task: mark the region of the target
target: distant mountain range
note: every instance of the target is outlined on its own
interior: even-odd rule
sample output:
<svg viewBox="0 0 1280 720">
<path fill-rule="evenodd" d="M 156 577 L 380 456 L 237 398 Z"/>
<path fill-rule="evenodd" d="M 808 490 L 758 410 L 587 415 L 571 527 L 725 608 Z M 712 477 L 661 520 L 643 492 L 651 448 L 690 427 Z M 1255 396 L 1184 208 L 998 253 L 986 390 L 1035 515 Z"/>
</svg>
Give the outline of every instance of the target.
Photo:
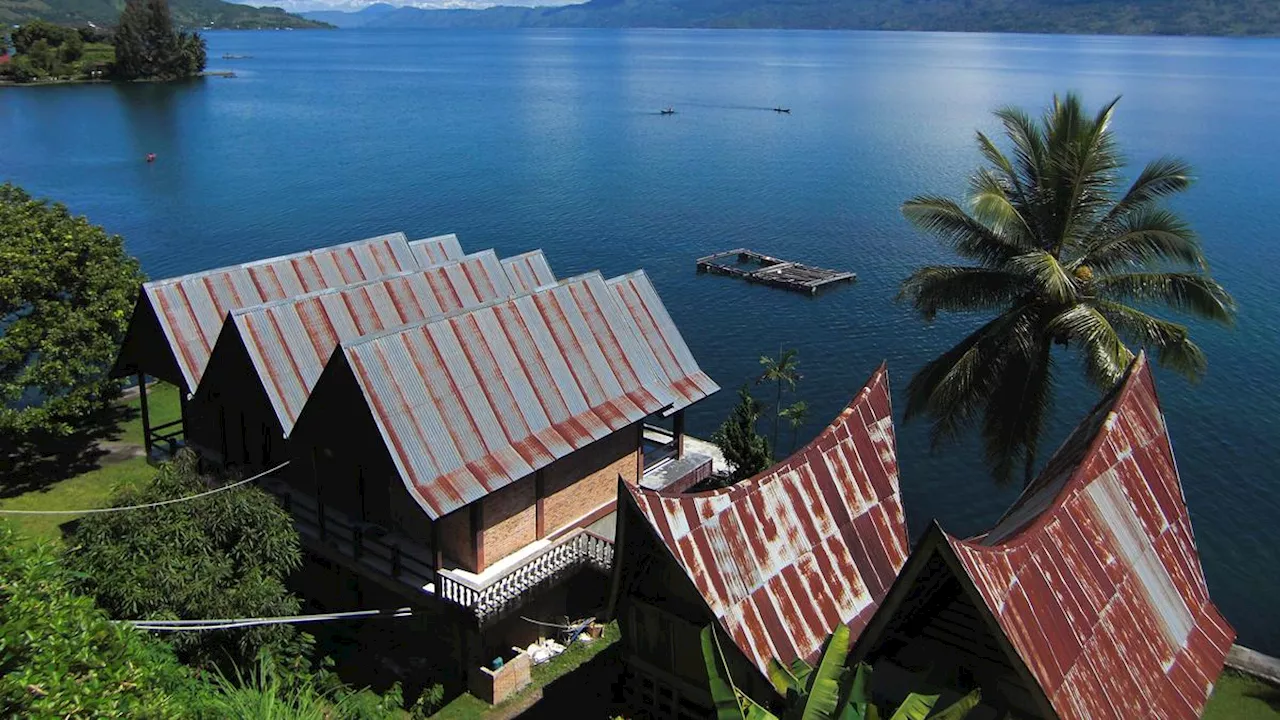
<svg viewBox="0 0 1280 720">
<path fill-rule="evenodd" d="M 187 28 L 201 28 L 208 27 L 224 29 L 293 28 L 297 29 L 329 27 L 324 23 L 288 13 L 276 7 L 256 7 L 213 0 L 170 0 L 170 9 L 175 24 Z M 115 24 L 124 5 L 124 0 L 0 0 L 0 25 L 19 24 L 36 18 L 62 24 L 110 26 Z"/>
<path fill-rule="evenodd" d="M 355 12 L 319 11 L 302 13 L 306 17 L 348 28 L 658 27 L 842 29 L 999 32 L 1097 34 L 1280 36 L 1280 0 L 591 0 L 583 4 L 536 8 L 503 6 L 480 9 L 427 9 L 376 4 Z"/>
</svg>

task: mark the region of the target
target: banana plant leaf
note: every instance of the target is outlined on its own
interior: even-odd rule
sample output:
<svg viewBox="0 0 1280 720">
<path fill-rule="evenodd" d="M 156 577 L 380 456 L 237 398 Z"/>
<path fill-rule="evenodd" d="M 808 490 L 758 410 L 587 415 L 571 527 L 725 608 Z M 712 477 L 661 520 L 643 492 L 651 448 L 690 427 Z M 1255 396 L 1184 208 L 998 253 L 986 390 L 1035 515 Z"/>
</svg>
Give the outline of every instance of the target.
<svg viewBox="0 0 1280 720">
<path fill-rule="evenodd" d="M 847 626 L 840 624 L 835 629 L 828 641 L 818 666 L 811 676 L 808 698 L 801 716 L 802 720 L 835 720 L 841 693 L 841 682 L 844 676 L 850 638 L 850 632 Z"/>
<path fill-rule="evenodd" d="M 734 685 L 723 660 L 718 641 L 713 626 L 707 625 L 701 632 L 701 645 L 708 676 L 710 689 L 718 720 L 778 720 L 775 716 L 759 705 Z"/>
<path fill-rule="evenodd" d="M 938 695 L 925 695 L 911 692 L 890 718 L 893 720 L 927 720 L 928 716 L 939 697 Z"/>
<path fill-rule="evenodd" d="M 870 666 L 864 663 L 859 663 L 854 670 L 854 676 L 851 684 L 847 701 L 840 715 L 840 720 L 870 720 L 868 709 L 875 710 L 870 704 L 869 688 L 871 680 L 872 670 Z"/>
<path fill-rule="evenodd" d="M 940 712 L 930 716 L 928 720 L 962 720 L 967 716 L 969 712 L 979 704 L 981 700 L 981 693 L 980 689 L 976 689 L 971 692 L 945 709 Z"/>
</svg>

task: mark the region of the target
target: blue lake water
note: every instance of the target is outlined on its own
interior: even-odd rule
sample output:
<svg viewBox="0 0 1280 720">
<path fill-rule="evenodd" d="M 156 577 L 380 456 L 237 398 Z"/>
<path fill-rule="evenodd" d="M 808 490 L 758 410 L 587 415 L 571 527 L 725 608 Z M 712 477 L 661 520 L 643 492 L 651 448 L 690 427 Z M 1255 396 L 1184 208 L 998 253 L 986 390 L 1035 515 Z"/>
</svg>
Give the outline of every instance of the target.
<svg viewBox="0 0 1280 720">
<path fill-rule="evenodd" d="M 1115 129 L 1136 163 L 1171 151 L 1193 162 L 1198 185 L 1175 205 L 1203 236 L 1216 275 L 1241 301 L 1236 328 L 1194 327 L 1212 368 L 1198 387 L 1163 372 L 1158 379 L 1211 590 L 1245 644 L 1280 655 L 1280 393 L 1280 321 L 1277 309 L 1280 221 L 1275 206 L 1280 177 L 1280 41 L 1254 40 L 743 31 L 560 31 L 454 32 L 341 31 L 209 33 L 211 69 L 233 69 L 239 77 L 170 85 L 53 87 L 0 91 L 0 178 L 61 201 L 124 237 L 151 277 L 161 277 L 399 230 L 417 236 L 457 231 L 468 251 L 492 247 L 506 255 L 541 246 L 561 277 L 599 268 L 609 276 L 642 267 L 649 272 L 701 363 L 726 390 L 691 410 L 691 431 L 709 433 L 733 401 L 733 387 L 758 374 L 758 357 L 784 346 L 799 348 L 804 375 L 798 394 L 814 408 L 801 443 L 838 411 L 882 359 L 888 361 L 899 407 L 909 375 L 977 323 L 974 317 L 925 325 L 893 300 L 898 282 L 918 264 L 948 260 L 936 244 L 912 231 L 898 214 L 900 202 L 918 192 L 960 193 L 978 160 L 972 133 L 998 130 L 988 112 L 1005 103 L 1040 109 L 1055 91 L 1078 90 L 1092 107 L 1123 93 Z M 916 536 L 935 516 L 953 534 L 980 532 L 1011 501 L 1016 491 L 992 487 L 973 443 L 930 454 L 924 425 L 899 426 L 902 484 L 909 520 Z M 738 246 L 859 273 L 860 282 L 813 299 L 721 278 L 695 275 L 695 257 Z M 1045 457 L 1095 401 L 1067 361 Z M 253 55 L 251 60 L 221 61 L 222 53 Z"/>
</svg>

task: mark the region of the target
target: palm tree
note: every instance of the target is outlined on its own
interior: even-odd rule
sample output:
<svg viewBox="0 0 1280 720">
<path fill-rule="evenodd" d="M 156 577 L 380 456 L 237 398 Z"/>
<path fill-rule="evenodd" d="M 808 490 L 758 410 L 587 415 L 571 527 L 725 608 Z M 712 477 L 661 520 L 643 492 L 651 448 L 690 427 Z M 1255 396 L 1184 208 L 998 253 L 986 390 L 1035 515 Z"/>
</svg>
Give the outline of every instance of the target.
<svg viewBox="0 0 1280 720">
<path fill-rule="evenodd" d="M 781 417 L 787 420 L 790 425 L 793 432 L 793 440 L 790 451 L 794 452 L 797 444 L 799 428 L 806 422 L 809 416 L 809 408 L 806 401 L 798 401 L 780 411 Z"/>
<path fill-rule="evenodd" d="M 1153 349 L 1160 363 L 1194 380 L 1204 374 L 1207 360 L 1184 326 L 1146 313 L 1156 306 L 1225 324 L 1232 323 L 1236 303 L 1209 275 L 1199 240 L 1187 223 L 1161 205 L 1162 200 L 1189 187 L 1191 168 L 1181 160 L 1165 157 L 1148 163 L 1132 184 L 1121 194 L 1119 172 L 1124 166 L 1110 127 L 1118 97 L 1090 118 L 1077 96 L 1070 94 L 1055 101 L 1038 122 L 1018 108 L 997 110 L 1012 151 L 1009 156 L 981 131 L 976 135 L 979 148 L 988 164 L 971 177 L 967 208 L 942 196 L 918 196 L 902 205 L 904 217 L 973 264 L 921 267 L 902 283 L 899 297 L 908 299 L 927 321 L 941 312 L 997 312 L 996 316 L 914 375 L 908 387 L 907 418 L 929 415 L 935 445 L 954 436 L 980 416 L 987 460 L 998 480 L 1008 480 L 1020 460 L 1025 483 L 1032 478 L 1040 432 L 1051 402 L 1056 345 L 1077 351 L 1090 382 L 1103 391 L 1118 381 L 1135 354 L 1126 343 Z"/>
<path fill-rule="evenodd" d="M 778 433 L 783 410 L 782 405 L 782 398 L 784 387 L 794 392 L 797 382 L 802 378 L 798 372 L 798 351 L 794 349 L 784 350 L 780 347 L 777 359 L 767 356 L 762 356 L 759 363 L 766 368 L 755 383 L 775 382 L 777 386 L 777 395 L 774 407 L 772 449 L 776 454 L 778 446 Z"/>
</svg>

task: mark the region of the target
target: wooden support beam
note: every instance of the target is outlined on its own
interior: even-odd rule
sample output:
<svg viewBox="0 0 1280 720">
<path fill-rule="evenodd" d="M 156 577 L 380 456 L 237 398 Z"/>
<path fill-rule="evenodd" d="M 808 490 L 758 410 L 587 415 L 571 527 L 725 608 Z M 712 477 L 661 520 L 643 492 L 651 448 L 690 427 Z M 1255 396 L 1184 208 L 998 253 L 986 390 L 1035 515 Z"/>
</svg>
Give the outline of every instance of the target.
<svg viewBox="0 0 1280 720">
<path fill-rule="evenodd" d="M 443 566 L 443 552 L 440 528 L 440 520 L 432 521 L 431 528 L 432 556 L 434 565 L 433 569 L 437 571 L 441 570 Z"/>
<path fill-rule="evenodd" d="M 484 499 L 480 499 L 470 505 L 470 516 L 476 567 L 474 572 L 479 573 L 485 569 L 484 546 Z"/>
<path fill-rule="evenodd" d="M 137 378 L 139 393 L 141 418 L 143 433 L 145 456 L 150 459 L 152 447 L 152 441 L 147 394 L 146 377 L 144 373 L 138 373 Z"/>
<path fill-rule="evenodd" d="M 545 519 L 545 482 L 543 470 L 540 469 L 535 472 L 535 494 L 536 538 L 541 539 L 546 536 Z"/>
<path fill-rule="evenodd" d="M 675 411 L 673 422 L 673 429 L 674 439 L 677 445 L 676 456 L 677 460 L 683 458 L 685 445 L 685 408 Z"/>
</svg>

